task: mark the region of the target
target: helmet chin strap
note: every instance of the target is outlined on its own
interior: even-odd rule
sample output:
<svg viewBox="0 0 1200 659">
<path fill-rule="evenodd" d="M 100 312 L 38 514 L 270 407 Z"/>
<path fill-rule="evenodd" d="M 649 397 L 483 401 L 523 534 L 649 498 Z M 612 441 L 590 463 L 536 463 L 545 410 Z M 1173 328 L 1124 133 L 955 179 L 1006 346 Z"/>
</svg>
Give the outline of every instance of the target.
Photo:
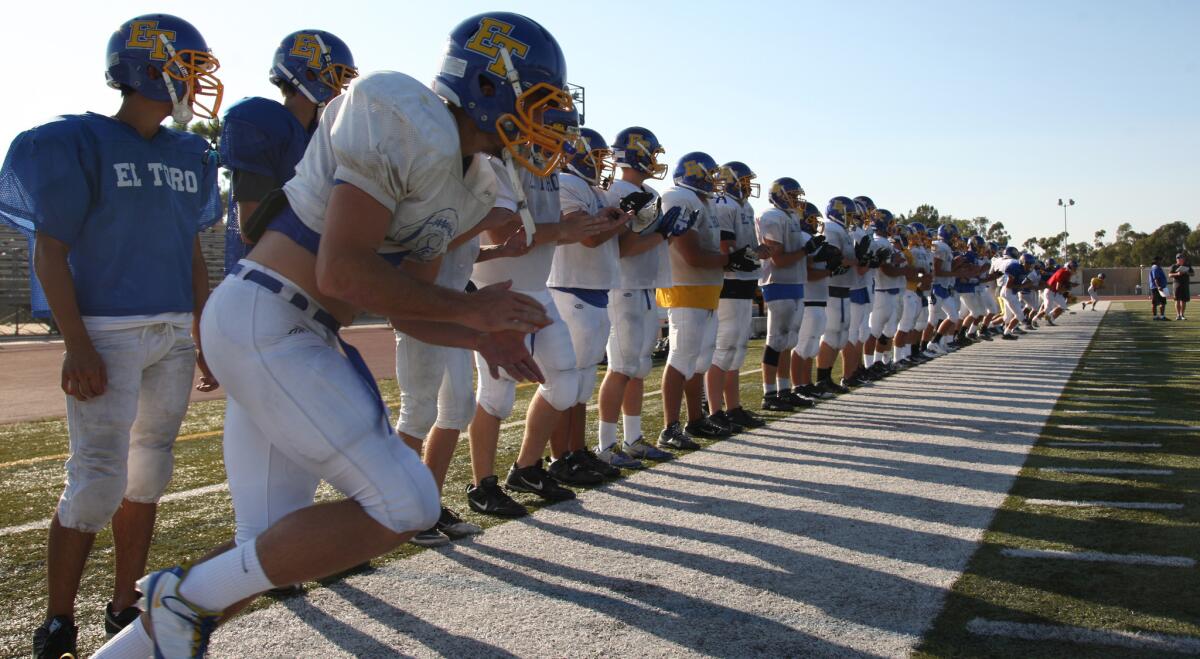
<svg viewBox="0 0 1200 659">
<path fill-rule="evenodd" d="M 181 125 L 187 125 L 194 117 L 194 112 L 190 105 L 190 100 L 187 95 L 181 99 L 176 92 L 172 81 L 164 66 L 161 71 L 162 76 L 173 106 L 171 115 L 174 122 Z M 161 31 L 158 35 L 169 55 L 168 64 L 176 58 L 176 51 Z M 191 82 L 186 84 L 190 92 Z"/>
<path fill-rule="evenodd" d="M 515 167 L 511 152 L 506 146 L 502 154 L 504 163 L 517 205 L 518 210 L 526 236 L 526 245 L 529 246 L 533 243 L 536 226 L 528 205 L 526 194 Z M 502 45 L 499 48 L 499 54 L 505 67 L 505 78 L 512 85 L 514 92 L 514 99 L 519 98 L 522 93 L 520 86 L 519 77 L 514 67 L 507 47 Z"/>
</svg>

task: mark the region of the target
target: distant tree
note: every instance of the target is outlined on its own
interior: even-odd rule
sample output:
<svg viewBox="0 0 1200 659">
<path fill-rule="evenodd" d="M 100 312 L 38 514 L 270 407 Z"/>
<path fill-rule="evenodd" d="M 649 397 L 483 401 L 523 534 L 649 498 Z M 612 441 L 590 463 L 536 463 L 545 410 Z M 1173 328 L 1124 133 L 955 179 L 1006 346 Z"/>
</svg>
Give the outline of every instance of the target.
<svg viewBox="0 0 1200 659">
<path fill-rule="evenodd" d="M 1139 238 L 1143 238 L 1146 234 L 1140 233 L 1133 230 L 1131 223 L 1122 223 L 1117 229 L 1116 236 L 1115 241 L 1133 245 Z"/>
<path fill-rule="evenodd" d="M 1067 233 L 1063 232 L 1051 237 L 1037 238 L 1035 241 L 1042 251 L 1043 258 L 1059 258 L 1062 254 L 1063 246 L 1067 238 Z"/>
<path fill-rule="evenodd" d="M 922 204 L 914 210 L 910 210 L 907 214 L 902 214 L 897 218 L 901 223 L 906 224 L 914 222 L 920 222 L 931 228 L 939 223 L 940 214 L 937 208 L 929 204 Z"/>
<path fill-rule="evenodd" d="M 1138 260 L 1138 264 L 1149 264 L 1154 256 L 1159 256 L 1168 261 L 1172 259 L 1176 253 L 1186 251 L 1186 242 L 1192 229 L 1184 222 L 1176 221 L 1161 226 L 1149 235 L 1144 234 L 1134 243 L 1132 253 L 1133 257 Z"/>
<path fill-rule="evenodd" d="M 1098 250 L 1104 247 L 1104 239 L 1106 235 L 1106 231 L 1102 229 L 1096 231 L 1094 235 L 1093 244 L 1096 250 Z"/>
<path fill-rule="evenodd" d="M 984 235 L 990 241 L 994 241 L 1003 244 L 1007 244 L 1012 238 L 1005 228 L 1002 222 L 993 222 L 987 229 Z"/>
<path fill-rule="evenodd" d="M 1038 251 L 1039 247 L 1039 243 L 1037 238 L 1028 238 L 1022 245 L 1023 251 L 1032 253 L 1036 255 Z"/>
</svg>

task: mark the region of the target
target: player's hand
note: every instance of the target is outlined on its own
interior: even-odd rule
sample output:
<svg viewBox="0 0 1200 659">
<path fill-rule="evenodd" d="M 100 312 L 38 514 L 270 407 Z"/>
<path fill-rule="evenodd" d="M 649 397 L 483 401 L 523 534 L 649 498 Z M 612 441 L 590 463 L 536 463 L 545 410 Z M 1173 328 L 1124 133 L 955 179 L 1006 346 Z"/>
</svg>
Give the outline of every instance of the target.
<svg viewBox="0 0 1200 659">
<path fill-rule="evenodd" d="M 467 327 L 484 332 L 514 331 L 524 333 L 531 333 L 550 324 L 551 320 L 540 303 L 526 295 L 509 290 L 511 286 L 511 281 L 505 281 L 482 288 L 467 296 L 467 306 L 460 322 Z"/>
<path fill-rule="evenodd" d="M 631 212 L 626 212 L 617 207 L 608 206 L 600 210 L 598 217 L 604 218 L 609 224 L 609 230 L 629 222 L 635 215 Z"/>
<path fill-rule="evenodd" d="M 576 216 L 560 220 L 558 243 L 574 243 L 604 232 L 611 228 L 610 222 L 602 216 L 593 216 L 582 213 Z"/>
<path fill-rule="evenodd" d="M 201 392 L 210 392 L 215 390 L 219 387 L 219 383 L 208 367 L 202 352 L 197 352 L 197 366 L 201 373 L 200 380 L 195 389 Z"/>
<path fill-rule="evenodd" d="M 481 228 L 483 232 L 500 231 L 502 234 L 504 229 L 513 226 L 521 227 L 521 219 L 518 214 L 506 208 L 493 207 L 480 222 Z"/>
<path fill-rule="evenodd" d="M 85 401 L 103 395 L 107 386 L 107 377 L 106 368 L 102 358 L 90 343 L 85 346 L 67 350 L 63 360 L 61 387 L 65 393 L 81 401 Z"/>
<path fill-rule="evenodd" d="M 482 335 L 479 341 L 477 350 L 487 363 L 493 378 L 498 378 L 500 368 L 508 373 L 510 377 L 520 382 L 526 381 L 542 383 L 546 380 L 525 344 L 526 333 L 513 331 L 502 331 Z"/>
<path fill-rule="evenodd" d="M 527 253 L 533 246 L 527 243 L 526 236 L 524 229 L 519 222 L 519 215 L 518 222 L 516 229 L 500 244 L 495 253 L 497 258 L 513 258 L 521 256 Z"/>
<path fill-rule="evenodd" d="M 774 255 L 771 248 L 764 244 L 759 244 L 754 246 L 753 251 L 756 257 L 761 260 L 768 259 Z"/>
</svg>

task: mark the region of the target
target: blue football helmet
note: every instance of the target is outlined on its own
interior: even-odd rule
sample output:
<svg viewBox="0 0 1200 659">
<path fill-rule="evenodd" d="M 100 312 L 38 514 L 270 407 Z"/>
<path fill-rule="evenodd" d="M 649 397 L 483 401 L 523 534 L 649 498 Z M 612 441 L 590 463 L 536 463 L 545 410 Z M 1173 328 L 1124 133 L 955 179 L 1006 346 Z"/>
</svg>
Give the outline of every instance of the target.
<svg viewBox="0 0 1200 659">
<path fill-rule="evenodd" d="M 320 30 L 301 30 L 287 35 L 276 49 L 268 79 L 273 84 L 288 83 L 320 108 L 341 93 L 358 74 L 352 54 L 345 42 L 331 33 Z"/>
<path fill-rule="evenodd" d="M 991 256 L 999 255 L 1002 251 L 1002 247 L 999 242 L 993 241 L 989 241 L 987 245 L 988 250 Z"/>
<path fill-rule="evenodd" d="M 1058 269 L 1057 261 L 1053 258 L 1047 258 L 1045 261 L 1044 266 L 1046 269 L 1052 271 Z"/>
<path fill-rule="evenodd" d="M 929 240 L 929 235 L 927 227 L 922 222 L 911 222 L 907 227 L 911 234 L 912 242 L 920 246 L 928 246 Z"/>
<path fill-rule="evenodd" d="M 817 235 L 819 228 L 819 219 L 823 217 L 817 206 L 811 202 L 805 201 L 803 203 L 804 208 L 801 219 L 802 226 L 812 235 Z"/>
<path fill-rule="evenodd" d="M 1036 257 L 1032 253 L 1024 252 L 1019 257 L 1019 263 L 1027 269 L 1035 267 L 1037 263 Z"/>
<path fill-rule="evenodd" d="M 1008 258 L 1016 259 L 1020 258 L 1021 254 L 1019 250 L 1014 246 L 1008 246 L 1004 248 L 1003 255 Z"/>
<path fill-rule="evenodd" d="M 1066 268 L 1072 271 L 1078 270 L 1078 262 L 1073 259 L 1064 264 Z"/>
<path fill-rule="evenodd" d="M 739 200 L 744 201 L 751 197 L 757 198 L 760 193 L 760 186 L 752 181 L 757 176 L 745 163 L 738 161 L 732 161 L 719 166 L 717 174 L 717 182 L 720 190 Z"/>
<path fill-rule="evenodd" d="M 433 82 L 433 88 L 440 95 L 466 112 L 484 133 L 498 135 L 512 159 L 539 177 L 546 176 L 560 165 L 566 143 L 575 140 L 578 134 L 561 114 L 573 112 L 573 100 L 567 89 L 565 57 L 555 38 L 538 23 L 522 15 L 506 12 L 490 12 L 466 19 L 453 29 L 447 41 L 441 68 Z"/>
<path fill-rule="evenodd" d="M 939 240 L 949 245 L 953 243 L 953 239 L 957 234 L 957 230 L 955 226 L 950 224 L 941 224 L 937 230 L 937 236 Z"/>
<path fill-rule="evenodd" d="M 673 175 L 674 182 L 678 186 L 692 190 L 704 196 L 711 196 L 716 192 L 717 186 L 716 178 L 718 166 L 714 159 L 704 152 L 689 152 L 680 158 L 675 168 Z"/>
<path fill-rule="evenodd" d="M 896 225 L 895 219 L 892 213 L 885 209 L 875 209 L 872 219 L 872 223 L 874 231 L 888 236 L 894 232 Z"/>
<path fill-rule="evenodd" d="M 837 196 L 829 200 L 825 214 L 826 218 L 832 219 L 845 225 L 849 226 L 848 222 L 854 219 L 856 215 L 856 209 L 855 202 L 848 197 L 842 196 Z"/>
<path fill-rule="evenodd" d="M 636 126 L 627 128 L 617 134 L 612 144 L 615 164 L 619 167 L 626 167 L 646 174 L 653 179 L 664 179 L 668 168 L 667 164 L 658 162 L 658 156 L 665 154 L 665 150 L 651 130 Z"/>
<path fill-rule="evenodd" d="M 986 241 L 983 236 L 977 234 L 971 236 L 967 242 L 968 249 L 978 255 L 982 255 L 986 247 Z"/>
<path fill-rule="evenodd" d="M 910 246 L 912 234 L 911 230 L 908 226 L 897 224 L 892 229 L 892 237 L 893 241 L 902 248 L 906 249 Z M 887 210 L 881 212 L 891 215 Z"/>
<path fill-rule="evenodd" d="M 807 203 L 804 199 L 804 191 L 798 181 L 790 177 L 781 177 L 772 182 L 769 193 L 769 200 L 774 207 L 785 212 L 796 212 L 806 207 Z"/>
<path fill-rule="evenodd" d="M 612 158 L 612 151 L 600 133 L 590 128 L 582 128 L 578 146 L 570 159 L 566 161 L 565 169 L 570 172 L 589 182 L 593 186 L 607 187 L 605 183 L 611 181 L 613 165 Z"/>
<path fill-rule="evenodd" d="M 109 86 L 116 89 L 127 87 L 152 100 L 172 103 L 172 118 L 179 124 L 187 124 L 196 116 L 209 119 L 217 117 L 223 94 L 223 85 L 215 75 L 219 65 L 199 31 L 186 20 L 167 14 L 145 14 L 126 21 L 111 35 L 106 52 L 106 79 Z"/>
</svg>

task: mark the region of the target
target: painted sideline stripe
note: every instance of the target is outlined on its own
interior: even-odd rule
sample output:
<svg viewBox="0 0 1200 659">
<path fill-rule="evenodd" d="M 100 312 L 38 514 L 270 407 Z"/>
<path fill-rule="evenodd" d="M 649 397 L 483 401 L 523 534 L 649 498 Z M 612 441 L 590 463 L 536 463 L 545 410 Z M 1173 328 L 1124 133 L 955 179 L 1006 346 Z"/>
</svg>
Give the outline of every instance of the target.
<svg viewBox="0 0 1200 659">
<path fill-rule="evenodd" d="M 1056 468 L 1040 468 L 1044 471 L 1063 473 L 1109 475 L 1172 475 L 1175 471 L 1164 469 L 1146 469 L 1130 468 L 1126 469 L 1118 468 L 1091 468 L 1069 467 L 1060 467 Z"/>
<path fill-rule="evenodd" d="M 1180 653 L 1200 653 L 1200 638 L 1144 632 L 1092 629 L 1079 627 L 1000 621 L 976 618 L 967 623 L 969 633 L 985 636 L 998 636 L 1033 641 L 1050 641 L 1112 646 L 1138 650 Z"/>
<path fill-rule="evenodd" d="M 1144 448 L 1161 448 L 1162 444 L 1157 442 L 1148 442 L 1144 443 L 1132 442 L 1107 442 L 1067 441 L 1065 442 L 1048 442 L 1044 445 L 1049 447 L 1072 448 L 1086 449 L 1103 448 L 1127 448 L 1131 449 Z"/>
<path fill-rule="evenodd" d="M 1148 416 L 1156 414 L 1157 412 L 1146 410 L 1112 409 L 1096 408 L 1091 409 L 1080 409 L 1062 410 L 1066 414 L 1083 415 L 1087 414 L 1108 415 L 1119 415 Z"/>
<path fill-rule="evenodd" d="M 163 496 L 158 503 L 168 503 L 228 490 L 228 484 L 223 482 L 188 490 L 180 491 Z M 45 519 L 14 526 L 0 528 L 0 537 L 36 530 L 49 529 L 51 519 Z"/>
<path fill-rule="evenodd" d="M 1190 568 L 1196 566 L 1196 561 L 1192 558 L 1180 556 L 1164 556 L 1144 554 L 1116 554 L 1092 551 L 1074 551 L 1006 548 L 1001 550 L 1002 555 L 1014 558 L 1038 558 L 1071 560 L 1171 567 L 1181 567 Z"/>
<path fill-rule="evenodd" d="M 196 496 L 200 496 L 228 489 L 227 483 L 220 483 L 170 494 L 163 497 L 159 503 L 167 503 Z M 35 530 L 49 528 L 50 519 L 44 519 L 24 524 L 0 528 L 0 537 Z M 67 458 L 64 454 L 60 456 L 48 456 L 10 463 L 0 464 L 0 468 L 21 464 Z M 188 439 L 198 439 L 222 434 L 223 430 L 215 431 L 184 436 L 177 438 L 176 442 Z M 510 429 L 524 424 L 524 419 L 500 425 L 500 430 Z M 740 376 L 747 376 L 761 373 L 761 368 L 745 371 L 740 371 Z M 644 400 L 661 393 L 661 389 L 644 393 Z M 587 407 L 589 411 L 597 409 L 598 405 L 594 404 Z"/>
<path fill-rule="evenodd" d="M 1036 505 L 1079 508 L 1097 507 L 1140 510 L 1179 510 L 1184 508 L 1184 504 L 1174 503 L 1130 502 L 1096 501 L 1076 501 L 1045 499 L 1026 499 L 1024 503 L 1030 505 Z"/>
<path fill-rule="evenodd" d="M 1086 430 L 1123 429 L 1164 430 L 1178 430 L 1186 432 L 1191 432 L 1200 431 L 1200 426 L 1177 425 L 1155 424 L 1102 424 L 1080 425 L 1066 425 L 1049 426 L 1049 429 Z"/>
</svg>

